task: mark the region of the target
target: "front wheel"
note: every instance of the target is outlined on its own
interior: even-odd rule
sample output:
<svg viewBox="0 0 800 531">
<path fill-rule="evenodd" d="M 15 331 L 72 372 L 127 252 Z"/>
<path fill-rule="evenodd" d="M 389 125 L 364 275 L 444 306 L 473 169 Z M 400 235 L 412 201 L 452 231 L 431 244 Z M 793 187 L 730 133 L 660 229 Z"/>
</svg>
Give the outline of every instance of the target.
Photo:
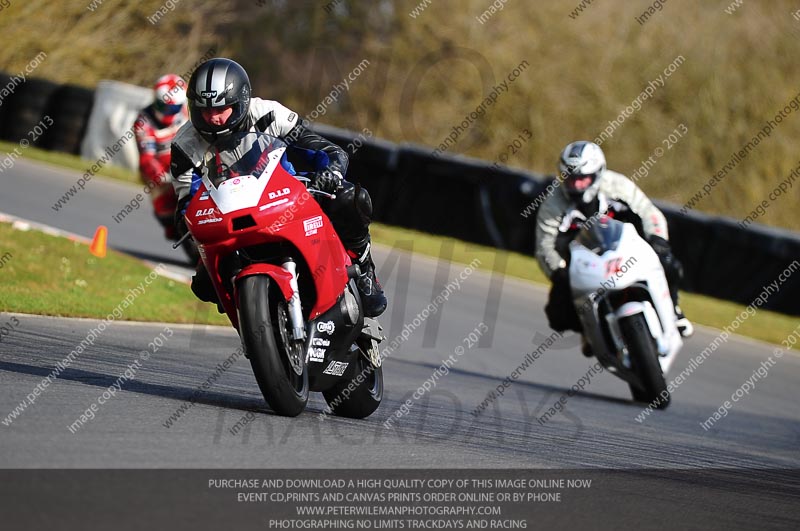
<svg viewBox="0 0 800 531">
<path fill-rule="evenodd" d="M 254 275 L 243 278 L 238 285 L 240 335 L 251 363 L 254 374 L 265 400 L 276 413 L 286 416 L 297 416 L 304 410 L 308 400 L 309 392 L 308 373 L 302 356 L 303 344 L 293 340 L 289 331 L 287 303 L 269 277 L 262 275 Z"/>
<path fill-rule="evenodd" d="M 644 316 L 640 313 L 620 320 L 620 328 L 629 352 L 633 371 L 642 385 L 629 384 L 632 395 L 635 401 L 652 404 L 656 409 L 665 409 L 669 404 L 671 399 L 658 358 L 657 349 Z"/>
<path fill-rule="evenodd" d="M 353 379 L 344 379 L 328 390 L 323 391 L 323 395 L 331 411 L 338 416 L 360 419 L 365 418 L 372 414 L 380 405 L 383 393 L 383 378 L 382 367 L 374 367 L 366 358 L 364 352 L 359 352 L 355 364 L 355 370 Z"/>
</svg>

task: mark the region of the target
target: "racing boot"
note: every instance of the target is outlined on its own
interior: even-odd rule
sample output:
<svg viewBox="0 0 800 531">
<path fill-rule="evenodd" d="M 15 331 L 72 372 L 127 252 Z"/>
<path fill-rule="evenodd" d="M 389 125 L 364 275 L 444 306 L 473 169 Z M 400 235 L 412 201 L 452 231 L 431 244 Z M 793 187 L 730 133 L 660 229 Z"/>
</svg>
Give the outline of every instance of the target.
<svg viewBox="0 0 800 531">
<path fill-rule="evenodd" d="M 192 278 L 191 285 L 191 290 L 199 300 L 216 304 L 218 312 L 221 314 L 225 313 L 224 307 L 221 304 L 209 275 L 202 261 L 197 264 L 196 273 Z"/>
<path fill-rule="evenodd" d="M 584 335 L 581 335 L 581 352 L 585 357 L 590 358 L 594 356 L 593 352 L 589 343 L 586 339 Z"/>
<path fill-rule="evenodd" d="M 356 278 L 356 285 L 360 294 L 364 311 L 365 317 L 376 317 L 382 314 L 385 310 L 387 306 L 387 300 L 382 287 L 375 273 L 375 266 L 371 256 L 370 247 L 370 243 L 368 242 L 360 249 L 347 251 L 350 255 L 359 266 L 361 274 Z"/>
<path fill-rule="evenodd" d="M 682 337 L 687 338 L 692 336 L 694 332 L 694 329 L 692 324 L 685 315 L 679 306 L 675 304 L 676 324 L 678 329 Z"/>
</svg>

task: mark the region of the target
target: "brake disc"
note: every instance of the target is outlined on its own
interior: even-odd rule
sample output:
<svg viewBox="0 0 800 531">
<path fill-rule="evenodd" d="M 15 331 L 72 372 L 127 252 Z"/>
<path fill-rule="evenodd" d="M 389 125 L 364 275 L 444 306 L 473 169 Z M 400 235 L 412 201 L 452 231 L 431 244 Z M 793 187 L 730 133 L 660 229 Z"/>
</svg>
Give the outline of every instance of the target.
<svg viewBox="0 0 800 531">
<path fill-rule="evenodd" d="M 382 358 L 380 354 L 377 341 L 373 339 L 370 339 L 370 348 L 368 349 L 368 353 L 370 362 L 373 366 L 377 368 L 381 366 L 382 362 Z"/>
<path fill-rule="evenodd" d="M 288 318 L 285 304 L 280 304 L 278 312 L 278 323 L 284 351 L 294 372 L 299 376 L 303 374 L 303 342 L 295 340 L 289 337 L 288 328 Z"/>
</svg>

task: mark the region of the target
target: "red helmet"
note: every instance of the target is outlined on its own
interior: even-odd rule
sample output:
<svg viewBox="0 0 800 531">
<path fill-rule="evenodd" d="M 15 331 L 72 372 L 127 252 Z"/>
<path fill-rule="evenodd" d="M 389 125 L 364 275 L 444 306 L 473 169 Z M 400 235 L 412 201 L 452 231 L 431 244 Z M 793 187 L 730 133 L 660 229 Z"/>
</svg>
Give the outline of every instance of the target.
<svg viewBox="0 0 800 531">
<path fill-rule="evenodd" d="M 166 126 L 171 125 L 177 116 L 182 113 L 185 114 L 185 109 L 187 100 L 186 93 L 186 84 L 180 76 L 173 74 L 168 74 L 159 78 L 156 82 L 153 89 L 155 94 L 154 107 L 156 116 L 162 124 Z"/>
</svg>

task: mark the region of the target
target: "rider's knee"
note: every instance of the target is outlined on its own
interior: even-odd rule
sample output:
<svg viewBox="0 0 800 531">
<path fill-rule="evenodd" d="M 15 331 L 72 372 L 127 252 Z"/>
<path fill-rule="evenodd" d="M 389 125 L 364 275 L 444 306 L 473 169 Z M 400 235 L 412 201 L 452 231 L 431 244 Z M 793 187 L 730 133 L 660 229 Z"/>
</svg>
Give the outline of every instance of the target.
<svg viewBox="0 0 800 531">
<path fill-rule="evenodd" d="M 330 201 L 326 206 L 326 213 L 339 231 L 342 230 L 347 233 L 349 238 L 363 238 L 363 235 L 371 221 L 373 210 L 372 202 L 369 193 L 363 187 L 344 181 L 343 188 L 336 192 L 336 198 Z M 340 234 L 344 239 L 344 235 Z"/>
</svg>

